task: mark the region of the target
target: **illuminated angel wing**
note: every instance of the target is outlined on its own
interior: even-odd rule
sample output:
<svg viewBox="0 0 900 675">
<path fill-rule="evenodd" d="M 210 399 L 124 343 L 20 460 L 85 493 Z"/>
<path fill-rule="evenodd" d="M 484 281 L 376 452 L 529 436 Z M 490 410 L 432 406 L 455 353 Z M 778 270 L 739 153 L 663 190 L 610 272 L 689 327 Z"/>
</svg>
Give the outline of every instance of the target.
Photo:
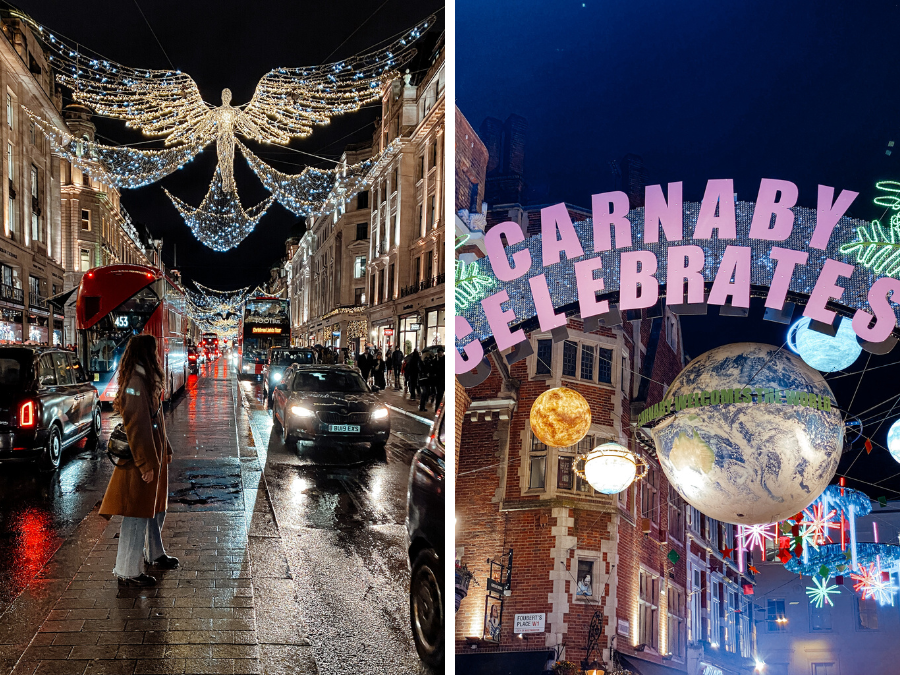
<svg viewBox="0 0 900 675">
<path fill-rule="evenodd" d="M 260 140 L 285 144 L 292 138 L 307 137 L 312 131 L 313 126 L 327 124 L 332 117 L 357 110 L 363 105 L 381 97 L 384 85 L 397 76 L 399 68 L 408 63 L 416 53 L 411 45 L 433 25 L 435 17 L 431 16 L 385 47 L 341 61 L 314 67 L 290 69 L 280 68 L 271 71 L 261 79 L 251 100 L 243 111 L 245 119 L 236 122 L 236 131 L 247 137 L 255 137 Z M 248 133 L 243 125 L 248 123 L 254 133 Z"/>
<path fill-rule="evenodd" d="M 140 69 L 132 68 L 80 51 L 42 27 L 40 33 L 51 52 L 50 59 L 59 82 L 72 90 L 73 98 L 78 102 L 89 106 L 98 114 L 125 120 L 128 126 L 139 129 L 147 135 L 165 136 L 165 145 L 207 143 L 216 135 L 208 120 L 210 108 L 202 99 L 196 84 L 190 76 L 179 71 Z"/>
</svg>

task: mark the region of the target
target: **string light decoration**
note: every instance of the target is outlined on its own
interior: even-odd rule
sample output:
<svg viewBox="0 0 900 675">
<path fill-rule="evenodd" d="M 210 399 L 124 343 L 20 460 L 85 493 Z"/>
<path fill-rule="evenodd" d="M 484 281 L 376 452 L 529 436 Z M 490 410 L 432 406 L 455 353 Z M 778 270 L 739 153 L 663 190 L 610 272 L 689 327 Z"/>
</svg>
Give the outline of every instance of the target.
<svg viewBox="0 0 900 675">
<path fill-rule="evenodd" d="M 840 589 L 838 585 L 829 585 L 828 582 L 831 576 L 823 578 L 813 578 L 813 586 L 806 588 L 806 592 L 809 597 L 811 602 L 818 608 L 822 608 L 823 604 L 834 605 L 830 597 L 832 595 L 840 595 Z"/>
<path fill-rule="evenodd" d="M 77 139 L 69 133 L 60 130 L 24 106 L 22 108 L 28 117 L 47 139 L 52 151 L 65 159 L 81 171 L 106 184 L 121 189 L 134 189 L 153 183 L 181 168 L 203 150 L 204 144 L 185 145 L 163 150 L 144 150 L 106 145 L 83 139 Z"/>
<path fill-rule="evenodd" d="M 832 509 L 826 513 L 824 504 L 819 503 L 815 503 L 803 511 L 805 518 L 799 523 L 817 544 L 831 543 L 831 538 L 828 529 L 839 529 L 840 525 L 833 520 L 837 514 L 836 510 Z"/>
<path fill-rule="evenodd" d="M 225 251 L 237 246 L 252 232 L 258 222 L 274 201 L 274 197 L 269 197 L 259 204 L 245 210 L 241 205 L 236 191 L 225 189 L 222 173 L 217 168 L 209 189 L 200 206 L 194 209 L 173 195 L 164 187 L 164 191 L 198 240 L 215 251 Z"/>
<path fill-rule="evenodd" d="M 236 144 L 253 171 L 278 202 L 297 216 L 318 216 L 330 214 L 340 204 L 348 200 L 371 185 L 372 177 L 379 174 L 385 165 L 394 159 L 402 147 L 400 140 L 396 139 L 384 151 L 373 157 L 353 165 L 345 165 L 329 170 L 308 167 L 299 174 L 293 175 L 281 172 L 268 165 L 237 140 Z"/>
<path fill-rule="evenodd" d="M 855 581 L 854 590 L 861 593 L 863 599 L 871 598 L 882 604 L 893 604 L 893 593 L 898 589 L 885 576 L 878 562 L 873 562 L 867 567 L 863 566 L 858 573 L 851 573 L 851 579 Z"/>
<path fill-rule="evenodd" d="M 229 250 L 249 234 L 270 205 L 271 200 L 245 211 L 240 205 L 234 182 L 233 161 L 237 136 L 263 143 L 286 145 L 293 139 L 309 137 L 314 127 L 326 125 L 336 116 L 353 112 L 378 99 L 416 53 L 412 45 L 434 24 L 434 14 L 381 48 L 340 61 L 312 67 L 274 69 L 261 78 L 249 103 L 233 107 L 231 90 L 223 89 L 219 107 L 204 101 L 194 80 L 182 71 L 133 68 L 108 60 L 72 43 L 23 15 L 47 48 L 58 82 L 71 90 L 73 99 L 101 115 L 126 121 L 126 125 L 152 137 L 161 138 L 170 151 L 132 150 L 92 143 L 87 156 L 93 161 L 81 160 L 84 141 L 75 142 L 43 123 L 41 129 L 67 159 L 77 160 L 85 172 L 118 187 L 137 187 L 156 181 L 180 167 L 212 141 L 216 143 L 218 166 L 206 197 L 197 210 L 167 193 L 199 241 L 218 251 Z M 363 177 L 343 168 L 329 172 L 310 169 L 297 177 L 280 174 L 286 185 L 266 185 L 289 209 L 300 208 L 298 215 L 307 215 L 302 203 L 304 198 L 321 208 L 313 193 L 333 205 L 362 189 Z M 258 174 L 275 175 L 274 170 L 260 166 Z"/>
<path fill-rule="evenodd" d="M 886 193 L 878 196 L 873 200 L 875 204 L 896 212 L 891 216 L 889 228 L 885 228 L 878 220 L 874 220 L 867 226 L 857 226 L 857 239 L 840 247 L 840 252 L 848 255 L 855 254 L 855 262 L 877 273 L 896 277 L 900 269 L 900 212 L 900 181 L 881 181 L 876 184 L 876 189 Z"/>
<path fill-rule="evenodd" d="M 468 263 L 458 258 L 455 262 L 455 294 L 454 299 L 457 310 L 463 309 L 472 303 L 480 300 L 487 296 L 489 292 L 497 283 L 495 278 L 481 273 L 481 268 L 478 260 Z M 466 234 L 456 238 L 455 250 L 459 250 L 468 242 L 470 235 Z"/>
<path fill-rule="evenodd" d="M 760 552 L 765 553 L 765 541 L 775 541 L 777 524 L 760 524 L 746 526 L 742 525 L 738 525 L 738 535 L 743 543 L 744 550 L 751 551 L 755 548 L 759 548 Z"/>
</svg>

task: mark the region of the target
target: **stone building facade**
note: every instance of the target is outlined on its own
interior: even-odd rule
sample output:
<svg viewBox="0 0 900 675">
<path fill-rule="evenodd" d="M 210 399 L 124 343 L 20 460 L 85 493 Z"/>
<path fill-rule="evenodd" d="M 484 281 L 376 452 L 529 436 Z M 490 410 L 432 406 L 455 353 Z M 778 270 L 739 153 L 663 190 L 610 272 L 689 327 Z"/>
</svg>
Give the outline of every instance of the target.
<svg viewBox="0 0 900 675">
<path fill-rule="evenodd" d="M 366 273 L 369 250 L 370 218 L 369 191 L 364 191 L 342 204 L 331 214 L 307 218 L 307 227 L 291 256 L 289 286 L 291 290 L 292 336 L 294 343 L 305 346 L 319 344 L 326 346 L 348 348 L 356 354 L 366 337 Z M 341 159 L 341 164 L 350 165 L 367 160 L 372 154 L 371 145 L 348 146 Z"/>
<path fill-rule="evenodd" d="M 62 127 L 61 97 L 55 86 L 45 53 L 28 25 L 6 10 L 0 13 L 0 106 L 0 141 L 3 159 L 0 165 L 0 219 L 0 343 L 29 341 L 46 344 L 63 342 L 61 312 L 52 310 L 47 298 L 63 290 L 64 278 L 61 260 L 60 186 L 58 165 L 42 135 L 30 122 L 20 106 L 25 106 Z"/>
<path fill-rule="evenodd" d="M 371 217 L 367 266 L 368 342 L 381 350 L 399 345 L 405 353 L 428 346 L 445 344 L 444 289 L 445 204 L 444 171 L 445 121 L 444 97 L 445 85 L 444 51 L 441 45 L 415 84 L 409 74 L 393 82 L 383 96 L 381 125 L 373 144 L 381 151 L 393 143 L 400 145 L 396 157 L 371 177 Z"/>
<path fill-rule="evenodd" d="M 741 574 L 726 550 L 733 547 L 734 528 L 707 518 L 687 505 L 669 486 L 655 458 L 651 443 L 632 422 L 640 410 L 662 399 L 665 385 L 681 370 L 684 360 L 679 318 L 664 309 L 662 317 L 644 312 L 640 317 L 611 328 L 586 331 L 578 316 L 569 319 L 565 335 L 555 342 L 552 335 L 534 332 L 529 337 L 534 354 L 510 366 L 499 354 L 491 354 L 492 372 L 486 381 L 456 396 L 462 404 L 456 488 L 456 559 L 475 576 L 456 616 L 457 669 L 472 673 L 507 672 L 540 673 L 549 656 L 576 662 L 617 662 L 640 672 L 698 675 L 707 672 L 748 675 L 754 668 L 752 605 L 740 591 L 754 580 Z M 591 405 L 592 426 L 586 438 L 573 448 L 549 448 L 533 437 L 528 419 L 531 407 L 540 392 L 562 385 L 580 392 Z M 578 455 L 606 441 L 615 441 L 641 453 L 650 466 L 648 476 L 616 496 L 597 493 L 574 472 Z M 488 560 L 502 561 L 513 550 L 510 594 L 503 598 L 499 643 L 482 639 L 491 601 L 487 596 Z M 514 631 L 515 615 L 544 614 L 544 632 L 532 634 Z M 587 654 L 591 622 L 597 622 L 602 631 L 595 649 Z"/>
<path fill-rule="evenodd" d="M 60 250 L 62 263 L 65 270 L 65 288 L 70 289 L 78 286 L 84 273 L 94 267 L 120 263 L 155 265 L 156 258 L 146 231 L 142 235 L 120 203 L 120 194 L 117 189 L 85 174 L 62 158 L 58 158 L 60 183 L 62 241 Z M 75 138 L 93 141 L 96 129 L 91 119 L 90 108 L 73 103 L 62 110 L 66 125 Z M 65 304 L 64 340 L 66 344 L 75 342 L 75 312 L 74 297 Z"/>
</svg>

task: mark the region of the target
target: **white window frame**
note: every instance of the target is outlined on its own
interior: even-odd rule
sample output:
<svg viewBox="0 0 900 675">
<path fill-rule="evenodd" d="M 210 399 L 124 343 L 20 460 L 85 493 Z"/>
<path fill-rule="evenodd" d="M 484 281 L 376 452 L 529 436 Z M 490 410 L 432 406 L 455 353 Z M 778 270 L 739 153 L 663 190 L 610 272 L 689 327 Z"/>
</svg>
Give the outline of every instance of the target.
<svg viewBox="0 0 900 675">
<path fill-rule="evenodd" d="M 686 654 L 687 632 L 687 594 L 682 587 L 669 583 L 667 590 L 666 604 L 667 614 L 666 643 L 666 652 L 679 661 L 683 660 Z M 677 599 L 681 600 L 681 614 L 671 611 L 679 607 Z M 673 621 L 675 625 L 675 631 L 674 640 L 672 629 Z M 673 650 L 673 643 L 676 648 Z"/>
<path fill-rule="evenodd" d="M 671 484 L 668 484 L 668 494 L 667 498 L 668 506 L 668 521 L 667 532 L 668 536 L 679 544 L 683 544 L 685 531 L 685 510 L 687 505 Z M 675 520 L 679 521 L 677 529 L 673 534 L 673 511 L 675 514 Z"/>
<path fill-rule="evenodd" d="M 81 209 L 81 231 L 86 232 L 92 231 L 92 224 L 91 211 L 88 209 Z M 85 213 L 88 216 L 85 220 Z M 87 223 L 87 227 L 85 227 L 85 223 Z"/>
<path fill-rule="evenodd" d="M 639 569 L 638 598 L 638 620 L 637 633 L 639 644 L 645 644 L 647 649 L 657 651 L 659 647 L 659 602 L 660 576 L 642 567 Z"/>
<path fill-rule="evenodd" d="M 617 391 L 621 377 L 617 364 L 618 344 L 613 340 L 601 336 L 569 330 L 569 339 L 551 344 L 551 354 L 550 373 L 538 373 L 538 341 L 543 340 L 552 340 L 552 335 L 544 333 L 532 333 L 531 344 L 534 354 L 528 357 L 528 365 L 529 379 L 576 382 Z M 576 343 L 575 375 L 563 375 L 563 358 L 566 343 Z M 610 360 L 610 382 L 599 381 L 600 359 L 599 348 L 612 352 Z M 585 345 L 593 348 L 593 366 L 590 378 L 582 378 L 582 362 Z"/>
</svg>

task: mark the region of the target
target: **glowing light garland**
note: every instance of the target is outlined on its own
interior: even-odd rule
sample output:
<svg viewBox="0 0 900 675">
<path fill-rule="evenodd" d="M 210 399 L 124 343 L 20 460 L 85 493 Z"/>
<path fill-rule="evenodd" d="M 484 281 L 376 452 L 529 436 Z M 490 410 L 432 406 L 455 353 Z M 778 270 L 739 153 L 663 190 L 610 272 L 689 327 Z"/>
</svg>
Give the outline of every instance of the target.
<svg viewBox="0 0 900 675">
<path fill-rule="evenodd" d="M 839 529 L 840 525 L 831 520 L 838 514 L 836 510 L 832 509 L 826 513 L 824 504 L 815 504 L 815 503 L 803 511 L 803 515 L 807 518 L 798 523 L 805 528 L 804 529 L 813 539 L 816 544 L 823 544 L 832 540 L 828 532 L 829 529 Z"/>
<path fill-rule="evenodd" d="M 775 541 L 777 524 L 760 524 L 747 526 L 741 525 L 738 526 L 738 535 L 741 539 L 744 547 L 747 551 L 751 551 L 755 548 L 759 548 L 761 552 L 765 553 L 765 541 Z"/>
<path fill-rule="evenodd" d="M 811 602 L 818 608 L 822 608 L 823 604 L 834 605 L 829 595 L 840 595 L 840 589 L 838 585 L 827 585 L 830 577 L 826 577 L 822 579 L 818 578 L 813 578 L 813 586 L 806 588 L 806 592 L 809 597 Z"/>
<path fill-rule="evenodd" d="M 861 226 L 857 228 L 857 239 L 840 247 L 840 252 L 846 254 L 855 254 L 857 263 L 879 274 L 894 276 L 900 271 L 900 213 L 896 213 L 890 217 L 890 226 L 888 230 L 877 220 L 873 220 L 869 226 Z M 892 181 L 876 182 L 876 188 L 888 193 L 875 198 L 874 203 L 897 212 L 900 208 L 900 182 Z"/>
<path fill-rule="evenodd" d="M 269 197 L 259 204 L 246 210 L 241 206 L 237 193 L 233 190 L 226 190 L 221 172 L 217 169 L 209 189 L 200 206 L 195 209 L 184 203 L 164 188 L 165 192 L 199 241 L 216 251 L 225 251 L 237 246 L 251 233 L 260 219 L 274 201 L 274 197 Z"/>
<path fill-rule="evenodd" d="M 185 145 L 163 150 L 141 150 L 124 147 L 111 146 L 76 138 L 69 133 L 61 131 L 38 115 L 21 106 L 29 118 L 47 139 L 52 151 L 65 159 L 78 169 L 104 183 L 120 189 L 133 189 L 155 182 L 181 168 L 203 150 L 204 144 Z"/>
</svg>

